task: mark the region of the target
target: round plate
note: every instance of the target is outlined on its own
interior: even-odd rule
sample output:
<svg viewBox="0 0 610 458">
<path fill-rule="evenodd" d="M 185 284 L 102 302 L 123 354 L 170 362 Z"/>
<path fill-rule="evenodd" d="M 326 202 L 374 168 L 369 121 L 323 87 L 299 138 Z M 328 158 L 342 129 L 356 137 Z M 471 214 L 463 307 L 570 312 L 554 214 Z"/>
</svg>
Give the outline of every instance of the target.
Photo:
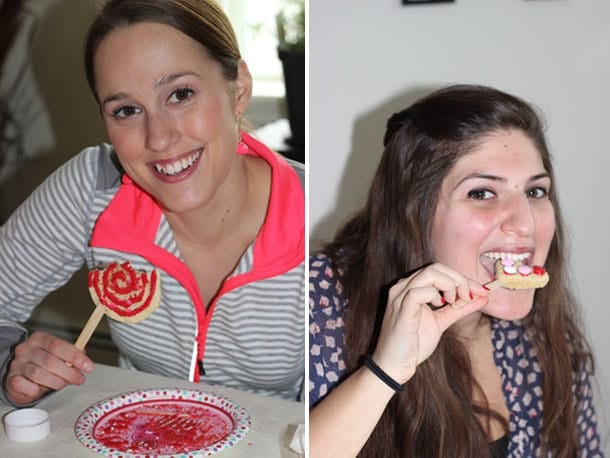
<svg viewBox="0 0 610 458">
<path fill-rule="evenodd" d="M 232 446 L 249 431 L 251 424 L 250 417 L 243 408 L 223 397 L 197 390 L 185 389 L 151 389 L 128 392 L 98 402 L 82 413 L 75 424 L 76 435 L 82 444 L 101 455 L 112 457 L 134 458 L 154 455 L 159 457 L 190 456 L 209 456 Z"/>
</svg>

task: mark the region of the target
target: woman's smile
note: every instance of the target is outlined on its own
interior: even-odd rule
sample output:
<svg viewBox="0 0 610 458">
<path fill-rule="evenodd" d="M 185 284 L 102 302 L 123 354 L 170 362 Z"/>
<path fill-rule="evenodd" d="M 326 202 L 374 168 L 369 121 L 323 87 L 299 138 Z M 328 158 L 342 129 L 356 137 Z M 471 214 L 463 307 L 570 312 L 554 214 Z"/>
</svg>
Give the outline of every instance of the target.
<svg viewBox="0 0 610 458">
<path fill-rule="evenodd" d="M 150 165 L 154 174 L 162 181 L 169 183 L 180 181 L 185 179 L 192 175 L 199 164 L 203 153 L 203 148 L 185 153 L 173 158 L 153 161 Z"/>
<path fill-rule="evenodd" d="M 494 266 L 497 260 L 508 258 L 522 263 L 526 265 L 530 264 L 532 255 L 532 251 L 519 251 L 521 252 L 495 250 L 487 252 L 480 256 L 481 263 L 490 276 L 490 280 L 494 278 Z"/>
</svg>

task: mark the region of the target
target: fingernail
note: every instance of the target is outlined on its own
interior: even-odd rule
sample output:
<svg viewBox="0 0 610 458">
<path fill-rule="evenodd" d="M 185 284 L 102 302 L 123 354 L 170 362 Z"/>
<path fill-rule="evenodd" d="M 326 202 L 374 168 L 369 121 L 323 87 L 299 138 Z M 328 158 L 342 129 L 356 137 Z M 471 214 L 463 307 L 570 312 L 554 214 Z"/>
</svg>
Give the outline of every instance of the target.
<svg viewBox="0 0 610 458">
<path fill-rule="evenodd" d="M 446 304 L 446 299 L 442 296 L 441 295 L 440 300 L 442 304 Z"/>
<path fill-rule="evenodd" d="M 490 291 L 490 290 L 486 285 L 482 285 L 482 286 L 485 290 Z"/>
<path fill-rule="evenodd" d="M 470 292 L 469 294 L 470 300 L 473 300 L 474 298 L 473 294 Z"/>
</svg>

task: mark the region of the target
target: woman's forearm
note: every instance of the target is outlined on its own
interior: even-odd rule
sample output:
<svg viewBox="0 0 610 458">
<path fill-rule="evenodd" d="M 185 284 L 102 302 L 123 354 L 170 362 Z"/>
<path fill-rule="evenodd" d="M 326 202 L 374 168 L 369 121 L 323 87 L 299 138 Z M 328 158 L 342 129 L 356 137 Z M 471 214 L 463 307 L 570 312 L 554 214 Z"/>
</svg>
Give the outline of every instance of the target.
<svg viewBox="0 0 610 458">
<path fill-rule="evenodd" d="M 379 420 L 388 403 L 395 392 L 365 367 L 361 368 L 339 385 L 310 411 L 309 422 L 309 453 L 311 458 L 334 457 L 353 457 L 357 455 L 366 442 Z"/>
</svg>

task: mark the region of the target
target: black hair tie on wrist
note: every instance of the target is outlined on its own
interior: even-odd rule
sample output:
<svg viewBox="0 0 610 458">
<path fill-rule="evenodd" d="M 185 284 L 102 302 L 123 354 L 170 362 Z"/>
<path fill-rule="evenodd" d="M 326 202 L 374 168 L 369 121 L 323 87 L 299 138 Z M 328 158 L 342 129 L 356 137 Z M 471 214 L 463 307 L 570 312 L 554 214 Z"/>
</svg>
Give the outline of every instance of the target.
<svg viewBox="0 0 610 458">
<path fill-rule="evenodd" d="M 364 361 L 365 366 L 374 374 L 388 386 L 398 393 L 404 391 L 405 387 L 397 382 L 378 366 L 372 359 L 370 355 L 367 355 Z"/>
</svg>

